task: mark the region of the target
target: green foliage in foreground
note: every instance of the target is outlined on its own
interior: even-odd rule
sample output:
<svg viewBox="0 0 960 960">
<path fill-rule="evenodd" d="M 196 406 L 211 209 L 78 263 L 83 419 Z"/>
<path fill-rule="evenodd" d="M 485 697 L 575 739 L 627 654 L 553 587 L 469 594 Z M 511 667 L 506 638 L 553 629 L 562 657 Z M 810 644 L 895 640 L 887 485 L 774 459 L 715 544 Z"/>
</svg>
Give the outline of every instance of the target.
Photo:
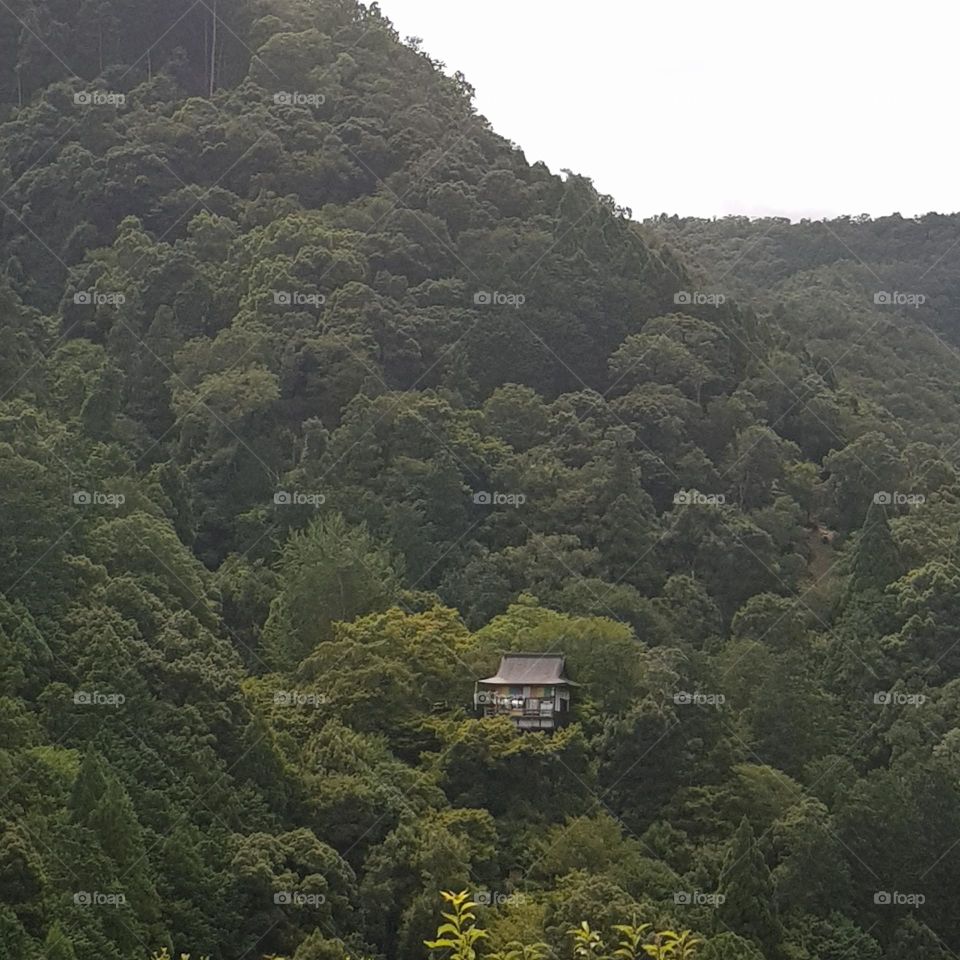
<svg viewBox="0 0 960 960">
<path fill-rule="evenodd" d="M 695 955 L 697 947 L 702 943 L 687 930 L 679 933 L 670 930 L 651 932 L 651 924 L 614 924 L 612 930 L 617 939 L 609 948 L 600 934 L 592 929 L 587 921 L 568 931 L 572 941 L 571 955 L 579 960 L 636 960 L 647 955 L 655 960 L 688 960 Z M 476 925 L 477 917 L 472 911 L 478 904 L 470 900 L 467 890 L 457 893 L 445 891 L 440 894 L 451 912 L 443 912 L 444 921 L 437 929 L 437 939 L 424 941 L 430 951 L 438 951 L 442 960 L 476 960 L 481 955 L 488 960 L 543 960 L 549 953 L 549 945 L 539 942 L 525 944 L 512 940 L 502 951 L 480 952 L 480 944 L 487 939 L 487 933 Z"/>
</svg>

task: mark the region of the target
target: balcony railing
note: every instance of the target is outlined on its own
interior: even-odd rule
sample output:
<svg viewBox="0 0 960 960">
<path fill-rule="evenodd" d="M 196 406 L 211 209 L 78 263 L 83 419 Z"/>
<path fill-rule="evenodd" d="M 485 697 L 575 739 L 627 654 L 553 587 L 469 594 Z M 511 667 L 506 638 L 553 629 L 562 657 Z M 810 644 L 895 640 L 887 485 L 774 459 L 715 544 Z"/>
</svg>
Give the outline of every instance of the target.
<svg viewBox="0 0 960 960">
<path fill-rule="evenodd" d="M 477 704 L 488 715 L 509 715 L 527 717 L 554 717 L 555 707 L 553 699 L 537 698 L 524 698 L 496 697 Z"/>
</svg>

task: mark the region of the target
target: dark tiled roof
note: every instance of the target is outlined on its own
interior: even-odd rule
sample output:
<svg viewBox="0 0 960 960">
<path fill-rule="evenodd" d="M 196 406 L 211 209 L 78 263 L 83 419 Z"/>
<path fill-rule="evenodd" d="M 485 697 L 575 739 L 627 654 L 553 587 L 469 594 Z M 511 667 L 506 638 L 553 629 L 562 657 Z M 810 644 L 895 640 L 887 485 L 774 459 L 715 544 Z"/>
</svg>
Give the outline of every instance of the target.
<svg viewBox="0 0 960 960">
<path fill-rule="evenodd" d="M 549 653 L 509 653 L 503 655 L 496 675 L 479 681 L 480 683 L 513 685 L 546 684 L 571 684 L 564 672 L 564 655 Z"/>
</svg>

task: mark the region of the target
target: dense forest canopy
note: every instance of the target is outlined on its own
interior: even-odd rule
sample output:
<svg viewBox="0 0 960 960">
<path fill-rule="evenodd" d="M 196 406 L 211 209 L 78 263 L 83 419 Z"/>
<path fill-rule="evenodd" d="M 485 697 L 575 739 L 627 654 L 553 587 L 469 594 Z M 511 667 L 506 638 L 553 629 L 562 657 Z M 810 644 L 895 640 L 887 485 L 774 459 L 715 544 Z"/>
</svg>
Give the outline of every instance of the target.
<svg viewBox="0 0 960 960">
<path fill-rule="evenodd" d="M 960 950 L 960 732 L 960 482 L 957 475 L 960 216 L 803 222 L 658 218 L 641 224 L 584 176 L 531 163 L 475 112 L 469 83 L 399 36 L 376 6 L 341 0 L 8 0 L 0 9 L 0 611 L 0 956 L 28 960 L 145 960 L 159 950 L 225 960 L 461 957 L 437 938 L 441 891 L 467 891 L 476 905 L 478 954 L 522 960 L 607 956 L 639 955 L 735 960 L 945 960 Z M 563 652 L 576 687 L 572 723 L 555 733 L 517 733 L 510 720 L 474 714 L 473 681 L 491 675 L 504 651 Z"/>
</svg>

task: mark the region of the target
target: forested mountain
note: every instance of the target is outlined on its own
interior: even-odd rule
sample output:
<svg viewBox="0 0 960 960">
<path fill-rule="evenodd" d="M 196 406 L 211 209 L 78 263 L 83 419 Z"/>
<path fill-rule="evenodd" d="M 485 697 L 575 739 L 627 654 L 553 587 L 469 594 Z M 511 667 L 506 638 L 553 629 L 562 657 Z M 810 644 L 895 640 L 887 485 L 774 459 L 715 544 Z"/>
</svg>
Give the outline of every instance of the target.
<svg viewBox="0 0 960 960">
<path fill-rule="evenodd" d="M 161 950 L 227 960 L 452 957 L 434 939 L 443 890 L 470 890 L 486 935 L 479 957 L 606 957 L 580 922 L 609 939 L 613 923 L 691 930 L 700 943 L 687 952 L 641 937 L 634 954 L 732 960 L 944 960 L 960 949 L 960 733 L 960 485 L 957 478 L 954 218 L 797 225 L 660 219 L 641 225 L 584 177 L 530 163 L 474 110 L 470 85 L 398 35 L 377 8 L 346 0 L 12 0 L 0 3 L 0 521 L 0 957 L 36 960 L 142 960 Z M 560 651 L 575 682 L 574 722 L 553 734 L 517 732 L 508 718 L 478 719 L 471 706 L 474 680 L 491 675 L 504 651 Z M 876 291 L 924 293 L 930 300 L 874 302 Z"/>
<path fill-rule="evenodd" d="M 960 215 L 929 214 L 912 220 L 896 215 L 872 220 L 866 215 L 792 224 L 784 219 L 731 217 L 714 220 L 663 216 L 647 221 L 647 227 L 681 253 L 699 277 L 771 316 L 795 351 L 804 351 L 857 395 L 876 406 L 878 415 L 905 428 L 912 438 L 950 446 L 956 440 L 958 425 L 958 348 L 960 344 L 960 276 L 956 267 L 960 245 Z"/>
</svg>

